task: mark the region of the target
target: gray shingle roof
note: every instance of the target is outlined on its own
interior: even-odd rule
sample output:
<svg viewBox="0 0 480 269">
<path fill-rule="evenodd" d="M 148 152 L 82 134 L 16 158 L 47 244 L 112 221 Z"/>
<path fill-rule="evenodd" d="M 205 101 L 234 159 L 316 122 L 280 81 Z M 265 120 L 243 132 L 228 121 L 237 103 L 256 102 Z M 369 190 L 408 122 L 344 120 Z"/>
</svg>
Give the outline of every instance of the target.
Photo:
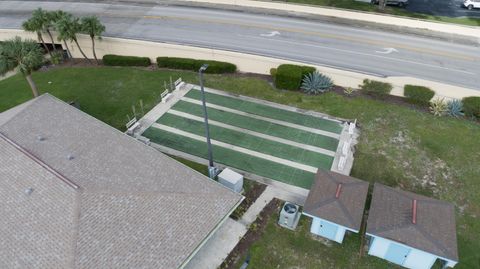
<svg viewBox="0 0 480 269">
<path fill-rule="evenodd" d="M 336 223 L 354 230 L 360 230 L 369 183 L 352 177 L 325 170 L 319 169 L 304 206 L 304 212 L 310 215 L 314 216 Z M 339 183 L 342 186 L 339 188 Z M 337 190 L 339 191 L 337 196 Z"/>
<path fill-rule="evenodd" d="M 241 196 L 174 160 L 47 94 L 39 97 L 25 106 L 0 114 L 0 148 L 0 235 L 0 268 L 176 268 L 182 265 L 201 243 L 241 200 Z M 26 192 L 30 187 L 33 191 L 29 196 Z"/>
<path fill-rule="evenodd" d="M 413 247 L 458 262 L 457 243 L 454 206 L 449 203 L 413 193 L 400 190 L 376 183 L 374 187 L 367 225 L 367 233 L 402 243 Z M 416 213 L 415 224 L 412 222 L 413 218 L 413 200 L 416 200 Z"/>
</svg>

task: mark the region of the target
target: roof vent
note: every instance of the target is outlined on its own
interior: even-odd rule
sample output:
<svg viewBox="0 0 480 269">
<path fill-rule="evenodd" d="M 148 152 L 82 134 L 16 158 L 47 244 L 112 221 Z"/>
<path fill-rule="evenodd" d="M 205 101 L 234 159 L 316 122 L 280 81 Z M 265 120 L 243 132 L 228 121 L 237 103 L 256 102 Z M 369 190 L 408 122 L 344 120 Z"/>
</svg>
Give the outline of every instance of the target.
<svg viewBox="0 0 480 269">
<path fill-rule="evenodd" d="M 41 135 L 38 135 L 37 138 L 38 141 L 44 141 L 45 139 L 46 138 Z"/>
<path fill-rule="evenodd" d="M 412 203 L 412 223 L 415 224 L 416 224 L 417 210 L 417 201 L 415 198 Z"/>
<path fill-rule="evenodd" d="M 337 186 L 335 197 L 336 198 L 338 199 L 339 198 L 342 186 L 342 183 L 339 183 Z"/>
<path fill-rule="evenodd" d="M 28 188 L 24 190 L 24 191 L 26 195 L 31 195 L 33 193 L 34 189 L 32 188 Z"/>
<path fill-rule="evenodd" d="M 75 157 L 71 154 L 67 155 L 67 157 L 68 160 L 73 160 L 74 158 Z"/>
</svg>

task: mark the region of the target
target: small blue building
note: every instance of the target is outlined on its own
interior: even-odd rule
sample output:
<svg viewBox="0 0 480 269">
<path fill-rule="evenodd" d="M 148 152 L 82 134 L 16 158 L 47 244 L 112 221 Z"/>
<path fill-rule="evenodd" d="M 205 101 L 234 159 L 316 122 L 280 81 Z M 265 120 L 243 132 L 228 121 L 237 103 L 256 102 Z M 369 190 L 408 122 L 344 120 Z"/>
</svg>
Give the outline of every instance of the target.
<svg viewBox="0 0 480 269">
<path fill-rule="evenodd" d="M 444 267 L 454 267 L 458 262 L 457 243 L 454 206 L 452 204 L 416 194 L 392 188 L 376 183 L 374 187 L 367 225 L 366 233 L 369 238 L 369 254 L 389 261 L 407 268 L 418 269 L 430 269 L 436 261 Z"/>
<path fill-rule="evenodd" d="M 367 182 L 348 176 L 329 171 L 319 169 L 304 206 L 303 214 L 312 218 L 312 223 L 310 231 L 314 234 L 318 235 L 337 242 L 341 244 L 347 231 L 358 233 L 360 229 L 369 185 Z"/>
</svg>

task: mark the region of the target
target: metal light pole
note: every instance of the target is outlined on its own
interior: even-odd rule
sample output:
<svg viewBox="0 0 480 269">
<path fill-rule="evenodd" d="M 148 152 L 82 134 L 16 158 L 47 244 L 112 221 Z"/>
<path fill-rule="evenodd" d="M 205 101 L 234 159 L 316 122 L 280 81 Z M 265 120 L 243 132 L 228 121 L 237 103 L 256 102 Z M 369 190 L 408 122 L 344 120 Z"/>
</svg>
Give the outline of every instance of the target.
<svg viewBox="0 0 480 269">
<path fill-rule="evenodd" d="M 213 156 L 211 144 L 210 137 L 208 121 L 208 117 L 206 104 L 204 88 L 203 83 L 203 72 L 208 68 L 208 64 L 203 64 L 199 70 L 199 77 L 201 92 L 203 109 L 205 128 L 205 134 L 207 142 L 208 152 L 208 157 L 209 163 L 208 170 L 210 179 L 214 179 L 216 175 L 218 170 L 214 166 L 213 160 Z"/>
</svg>

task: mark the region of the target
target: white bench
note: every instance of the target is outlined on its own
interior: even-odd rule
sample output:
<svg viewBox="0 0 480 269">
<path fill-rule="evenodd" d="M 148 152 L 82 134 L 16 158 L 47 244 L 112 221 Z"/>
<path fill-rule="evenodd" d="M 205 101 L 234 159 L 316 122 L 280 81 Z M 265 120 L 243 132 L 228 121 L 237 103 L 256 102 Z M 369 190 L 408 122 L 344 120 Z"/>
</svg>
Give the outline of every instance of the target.
<svg viewBox="0 0 480 269">
<path fill-rule="evenodd" d="M 161 93 L 161 102 L 164 103 L 165 103 L 173 97 L 171 93 L 168 93 L 170 92 L 166 89 L 165 91 Z"/>
<path fill-rule="evenodd" d="M 174 83 L 175 87 L 175 90 L 179 90 L 184 88 L 183 87 L 187 84 L 181 80 L 183 79 L 181 78 L 177 79 Z"/>
<path fill-rule="evenodd" d="M 345 142 L 344 143 L 342 149 L 342 154 L 346 156 L 348 155 L 350 147 L 350 143 L 351 142 L 347 141 Z"/>
<path fill-rule="evenodd" d="M 349 124 L 348 134 L 349 133 L 351 135 L 355 134 L 354 133 L 354 129 L 356 128 L 356 119 L 354 122 Z"/>
<path fill-rule="evenodd" d="M 136 118 L 134 118 L 131 120 L 126 124 L 127 132 L 128 135 L 134 135 L 136 129 L 140 127 L 140 123 L 138 122 Z"/>
<path fill-rule="evenodd" d="M 338 170 L 343 170 L 345 166 L 346 162 L 346 160 L 347 160 L 345 156 L 341 156 L 339 159 L 338 166 Z"/>
</svg>

